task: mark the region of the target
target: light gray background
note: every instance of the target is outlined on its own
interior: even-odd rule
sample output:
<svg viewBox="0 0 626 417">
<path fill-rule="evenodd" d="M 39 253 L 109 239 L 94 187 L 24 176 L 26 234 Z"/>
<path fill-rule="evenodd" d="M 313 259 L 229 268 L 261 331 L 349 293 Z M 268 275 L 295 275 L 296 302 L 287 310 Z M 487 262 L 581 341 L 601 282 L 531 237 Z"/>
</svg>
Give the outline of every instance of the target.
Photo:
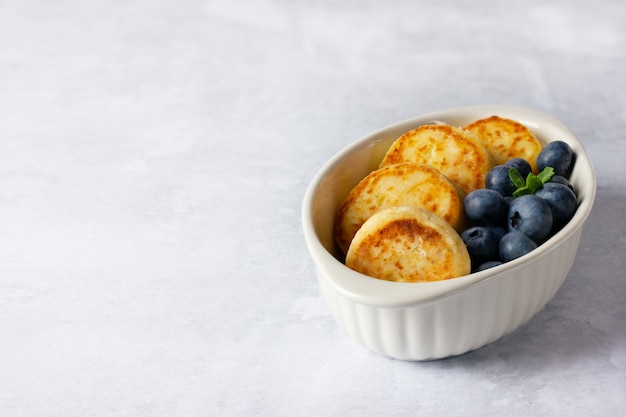
<svg viewBox="0 0 626 417">
<path fill-rule="evenodd" d="M 327 1 L 283 0 L 88 1 L 0 0 L 0 416 L 438 416 L 626 416 L 626 246 L 624 165 L 626 160 L 626 2 L 609 1 Z M 598 178 L 597 203 L 584 231 L 578 257 L 566 282 L 552 301 L 523 327 L 494 344 L 457 358 L 423 363 L 407 363 L 378 356 L 352 341 L 339 329 L 322 301 L 300 227 L 300 205 L 307 184 L 325 161 L 347 144 L 374 130 L 421 113 L 472 104 L 510 104 L 535 108 L 555 115 L 580 136 L 594 163 Z"/>
</svg>

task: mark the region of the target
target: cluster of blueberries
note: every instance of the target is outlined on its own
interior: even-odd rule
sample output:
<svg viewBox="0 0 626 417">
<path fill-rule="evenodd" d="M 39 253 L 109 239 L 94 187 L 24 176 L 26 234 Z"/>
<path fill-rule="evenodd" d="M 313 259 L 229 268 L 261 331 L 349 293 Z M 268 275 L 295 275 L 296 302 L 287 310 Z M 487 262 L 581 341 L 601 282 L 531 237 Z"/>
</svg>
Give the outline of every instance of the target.
<svg viewBox="0 0 626 417">
<path fill-rule="evenodd" d="M 465 214 L 471 225 L 461 235 L 471 258 L 473 271 L 480 271 L 515 259 L 533 250 L 561 229 L 575 214 L 577 207 L 577 194 L 568 179 L 575 161 L 575 155 L 569 145 L 562 141 L 554 141 L 547 144 L 538 156 L 537 161 L 538 175 L 533 174 L 530 164 L 522 158 L 511 159 L 504 164 L 495 166 L 486 176 L 486 188 L 475 190 L 465 196 L 464 201 Z"/>
</svg>

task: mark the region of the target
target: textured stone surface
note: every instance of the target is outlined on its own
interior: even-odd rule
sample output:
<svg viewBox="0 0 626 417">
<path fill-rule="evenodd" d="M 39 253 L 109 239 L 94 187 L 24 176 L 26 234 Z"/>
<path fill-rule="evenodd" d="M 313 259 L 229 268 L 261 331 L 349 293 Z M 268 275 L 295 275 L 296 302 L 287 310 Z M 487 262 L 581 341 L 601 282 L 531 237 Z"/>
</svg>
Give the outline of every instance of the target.
<svg viewBox="0 0 626 417">
<path fill-rule="evenodd" d="M 513 3 L 482 0 L 426 2 L 402 0 L 358 2 L 243 0 L 92 2 L 7 0 L 0 3 L 0 416 L 411 416 L 415 415 L 512 416 L 618 416 L 626 411 L 626 241 L 624 168 L 626 137 L 626 3 L 619 0 L 558 2 L 533 0 Z M 424 363 L 405 363 L 380 357 L 348 339 L 335 324 L 319 295 L 312 263 L 303 244 L 299 206 L 306 186 L 319 167 L 340 148 L 371 131 L 418 114 L 455 106 L 497 103 L 532 107 L 554 114 L 580 136 L 594 162 L 599 180 L 596 206 L 583 233 L 579 255 L 565 284 L 547 307 L 516 332 L 487 347 L 459 357 Z"/>
</svg>

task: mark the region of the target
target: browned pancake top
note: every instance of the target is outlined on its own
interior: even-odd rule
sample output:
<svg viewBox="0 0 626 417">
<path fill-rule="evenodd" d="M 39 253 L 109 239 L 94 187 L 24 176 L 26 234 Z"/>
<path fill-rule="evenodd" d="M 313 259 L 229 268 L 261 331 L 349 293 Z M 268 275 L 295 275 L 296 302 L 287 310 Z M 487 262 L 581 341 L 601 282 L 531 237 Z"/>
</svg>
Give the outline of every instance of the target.
<svg viewBox="0 0 626 417">
<path fill-rule="evenodd" d="M 415 206 L 424 208 L 437 214 L 446 220 L 451 226 L 460 231 L 462 228 L 464 216 L 460 191 L 450 180 L 430 165 L 411 163 L 400 163 L 386 166 L 370 173 L 350 192 L 340 209 L 336 219 L 335 228 L 335 238 L 341 250 L 345 253 L 354 235 L 364 222 L 376 212 L 385 208 L 396 206 Z"/>
<path fill-rule="evenodd" d="M 400 137 L 392 144 L 380 165 L 381 166 L 404 162 L 413 162 L 429 164 L 438 170 L 456 184 L 466 194 L 476 189 L 484 187 L 486 174 L 493 167 L 493 161 L 485 146 L 475 134 L 449 125 L 423 125 L 406 133 Z"/>
<path fill-rule="evenodd" d="M 494 160 L 495 164 L 504 164 L 509 160 L 515 158 L 523 158 L 529 162 L 534 172 L 536 172 L 536 159 L 542 149 L 543 145 L 530 130 L 520 122 L 510 119 L 500 117 L 494 115 L 471 123 L 463 129 L 475 133 L 483 142 Z"/>
<path fill-rule="evenodd" d="M 369 219 L 357 233 L 349 249 L 346 259 L 347 266 L 366 275 L 385 280 L 404 282 L 416 282 L 435 281 L 453 278 L 468 274 L 470 270 L 470 259 L 465 246 L 459 235 L 440 217 L 426 210 L 414 207 L 395 207 L 380 211 Z"/>
</svg>

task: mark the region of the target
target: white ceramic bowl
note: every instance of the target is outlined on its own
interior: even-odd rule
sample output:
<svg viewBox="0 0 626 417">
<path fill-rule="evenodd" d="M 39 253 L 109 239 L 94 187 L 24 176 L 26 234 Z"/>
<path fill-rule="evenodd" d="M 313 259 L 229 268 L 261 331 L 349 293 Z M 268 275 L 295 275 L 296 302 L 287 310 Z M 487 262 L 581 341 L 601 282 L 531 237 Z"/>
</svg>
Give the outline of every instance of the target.
<svg viewBox="0 0 626 417">
<path fill-rule="evenodd" d="M 461 354 L 484 346 L 513 331 L 543 308 L 561 286 L 572 266 L 578 247 L 583 225 L 592 208 L 596 187 L 594 171 L 583 145 L 567 127 L 550 115 L 531 109 L 507 106 L 473 106 L 445 110 L 423 115 L 392 125 L 358 140 L 339 152 L 324 165 L 313 179 L 304 197 L 302 211 L 303 229 L 306 243 L 316 267 L 321 292 L 338 323 L 353 338 L 374 351 L 386 356 L 403 360 L 429 360 Z M 370 172 L 375 169 L 392 142 L 403 133 L 423 124 L 438 122 L 459 126 L 493 115 L 514 119 L 526 125 L 542 141 L 562 140 L 570 144 L 576 155 L 575 166 L 570 179 L 578 194 L 579 206 L 573 219 L 558 233 L 529 254 L 497 267 L 450 280 L 422 283 L 397 283 L 371 278 L 347 268 L 337 257 L 338 251 L 333 239 L 333 223 L 338 209 L 351 189 Z"/>
</svg>

